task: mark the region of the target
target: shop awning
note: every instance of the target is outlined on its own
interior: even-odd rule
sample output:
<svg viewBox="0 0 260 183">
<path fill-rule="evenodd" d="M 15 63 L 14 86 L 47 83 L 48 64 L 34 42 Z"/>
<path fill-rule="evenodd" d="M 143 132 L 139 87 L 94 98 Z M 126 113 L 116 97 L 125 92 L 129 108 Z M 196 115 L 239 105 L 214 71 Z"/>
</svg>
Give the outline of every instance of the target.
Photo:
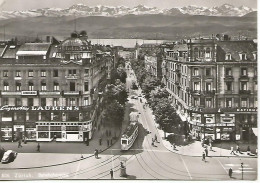
<svg viewBox="0 0 260 183">
<path fill-rule="evenodd" d="M 252 128 L 253 132 L 257 137 L 258 135 L 258 128 Z"/>
</svg>

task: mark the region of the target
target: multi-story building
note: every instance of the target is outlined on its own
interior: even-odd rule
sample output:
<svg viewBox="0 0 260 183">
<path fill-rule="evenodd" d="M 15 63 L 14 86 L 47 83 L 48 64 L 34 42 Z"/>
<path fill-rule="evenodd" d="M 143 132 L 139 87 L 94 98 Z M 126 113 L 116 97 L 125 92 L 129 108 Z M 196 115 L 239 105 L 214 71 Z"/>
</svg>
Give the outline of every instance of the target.
<svg viewBox="0 0 260 183">
<path fill-rule="evenodd" d="M 185 125 L 187 132 L 191 132 L 195 137 L 211 136 L 214 140 L 247 140 L 253 136 L 253 131 L 257 123 L 257 72 L 256 53 L 257 49 L 256 44 L 252 41 L 218 41 L 214 39 L 200 39 L 196 40 L 188 40 L 186 43 L 175 45 L 173 49 L 167 51 L 167 55 L 163 63 L 163 80 L 166 84 L 167 89 L 174 100 L 174 104 L 182 120 L 186 122 Z"/>
<path fill-rule="evenodd" d="M 0 59 L 0 86 L 1 94 L 0 107 L 0 115 L 1 140 L 16 140 L 22 138 L 26 138 L 27 140 L 50 141 L 54 139 L 58 141 L 82 141 L 86 139 L 91 139 L 96 116 L 98 100 L 98 84 L 101 79 L 106 79 L 107 75 L 107 69 L 112 58 L 100 50 L 98 46 L 91 45 L 87 38 L 87 34 L 80 35 L 74 31 L 71 36 L 63 41 L 59 44 L 49 43 L 27 43 L 20 45 L 6 45 L 5 49 Z"/>
</svg>

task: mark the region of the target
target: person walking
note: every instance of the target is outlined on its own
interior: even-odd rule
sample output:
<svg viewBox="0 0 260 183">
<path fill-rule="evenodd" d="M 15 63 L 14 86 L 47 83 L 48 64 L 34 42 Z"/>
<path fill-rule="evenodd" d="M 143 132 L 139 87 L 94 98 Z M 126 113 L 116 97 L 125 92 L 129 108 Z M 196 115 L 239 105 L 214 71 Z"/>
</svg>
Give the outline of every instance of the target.
<svg viewBox="0 0 260 183">
<path fill-rule="evenodd" d="M 22 147 L 22 144 L 21 146 L 22 142 L 20 138 L 18 141 L 18 148 Z"/>
<path fill-rule="evenodd" d="M 238 144 L 237 146 L 236 153 L 240 153 L 241 154 L 240 148 Z"/>
<path fill-rule="evenodd" d="M 229 170 L 229 177 L 232 178 L 232 175 L 233 171 L 231 167 Z"/>
<path fill-rule="evenodd" d="M 208 149 L 206 145 L 205 152 L 207 158 L 208 156 Z"/>
<path fill-rule="evenodd" d="M 37 151 L 40 152 L 40 143 L 38 143 L 37 147 Z"/>
<path fill-rule="evenodd" d="M 232 152 L 235 156 L 235 153 L 232 145 L 231 148 L 231 153 L 229 154 L 232 154 Z"/>
<path fill-rule="evenodd" d="M 102 138 L 100 136 L 99 140 L 99 144 L 101 147 L 102 143 Z"/>
<path fill-rule="evenodd" d="M 99 150 L 95 149 L 94 154 L 96 159 L 98 159 L 98 151 Z"/>
<path fill-rule="evenodd" d="M 157 143 L 158 142 L 157 135 L 155 133 L 154 139 Z"/>
<path fill-rule="evenodd" d="M 205 161 L 205 152 L 203 150 L 202 157 L 202 161 Z"/>
<path fill-rule="evenodd" d="M 113 177 L 113 170 L 111 169 L 110 171 L 111 179 L 115 179 Z"/>
</svg>

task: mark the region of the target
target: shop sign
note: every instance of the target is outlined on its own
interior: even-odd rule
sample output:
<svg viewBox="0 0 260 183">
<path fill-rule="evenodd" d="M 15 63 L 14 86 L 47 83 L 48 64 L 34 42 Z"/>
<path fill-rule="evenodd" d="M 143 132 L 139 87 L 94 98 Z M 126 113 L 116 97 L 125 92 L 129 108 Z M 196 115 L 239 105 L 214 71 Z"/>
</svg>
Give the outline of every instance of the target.
<svg viewBox="0 0 260 183">
<path fill-rule="evenodd" d="M 37 91 L 22 91 L 22 95 L 37 95 Z"/>
<path fill-rule="evenodd" d="M 235 121 L 235 115 L 233 114 L 221 114 L 220 117 L 220 121 L 223 123 L 234 123 Z"/>
<path fill-rule="evenodd" d="M 249 124 L 243 124 L 242 127 L 253 127 L 253 125 Z"/>
<path fill-rule="evenodd" d="M 12 131 L 12 128 L 1 128 L 1 131 Z"/>
<path fill-rule="evenodd" d="M 36 128 L 26 128 L 26 131 L 36 131 Z"/>
<path fill-rule="evenodd" d="M 64 125 L 61 126 L 61 131 L 66 131 L 66 126 Z"/>
<path fill-rule="evenodd" d="M 206 124 L 206 127 L 214 127 L 216 125 L 214 124 Z"/>
<path fill-rule="evenodd" d="M 226 124 L 226 126 L 235 126 L 235 124 Z"/>
<path fill-rule="evenodd" d="M 79 111 L 79 107 L 75 106 L 28 106 L 30 107 L 26 106 L 11 106 L 5 105 L 0 107 L 0 111 L 30 111 L 28 110 L 35 111 Z"/>
<path fill-rule="evenodd" d="M 240 112 L 257 112 L 257 108 L 237 108 L 237 110 L 235 111 Z"/>
</svg>

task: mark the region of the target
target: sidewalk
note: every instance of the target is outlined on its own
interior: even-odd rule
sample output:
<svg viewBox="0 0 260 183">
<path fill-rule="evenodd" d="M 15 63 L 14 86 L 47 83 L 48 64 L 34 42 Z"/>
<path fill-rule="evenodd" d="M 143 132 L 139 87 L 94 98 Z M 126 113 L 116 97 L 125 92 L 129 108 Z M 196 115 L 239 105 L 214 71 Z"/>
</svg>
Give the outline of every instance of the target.
<svg viewBox="0 0 260 183">
<path fill-rule="evenodd" d="M 241 154 L 239 153 L 231 154 L 231 150 L 230 149 L 232 145 L 234 149 L 235 152 L 236 150 L 236 143 L 232 142 L 224 142 L 216 144 L 213 143 L 212 150 L 212 152 L 208 146 L 208 156 L 213 157 L 238 157 L 257 158 L 257 157 L 254 153 L 255 153 L 256 145 L 254 146 L 250 145 L 251 152 L 252 154 L 251 155 L 247 155 L 246 148 L 240 146 L 240 148 L 242 152 Z M 202 145 L 200 141 L 195 141 L 187 145 L 183 146 L 176 146 L 176 150 L 175 148 L 174 150 L 172 144 L 168 141 L 164 139 L 164 131 L 159 129 L 158 128 L 158 124 L 155 124 L 156 127 L 159 135 L 160 135 L 163 145 L 170 151 L 179 154 L 189 156 L 195 156 L 193 157 L 199 156 L 201 157 L 203 152 L 205 149 Z M 166 132 L 166 136 L 168 135 Z M 246 146 L 247 147 L 247 144 L 245 144 Z"/>
</svg>

